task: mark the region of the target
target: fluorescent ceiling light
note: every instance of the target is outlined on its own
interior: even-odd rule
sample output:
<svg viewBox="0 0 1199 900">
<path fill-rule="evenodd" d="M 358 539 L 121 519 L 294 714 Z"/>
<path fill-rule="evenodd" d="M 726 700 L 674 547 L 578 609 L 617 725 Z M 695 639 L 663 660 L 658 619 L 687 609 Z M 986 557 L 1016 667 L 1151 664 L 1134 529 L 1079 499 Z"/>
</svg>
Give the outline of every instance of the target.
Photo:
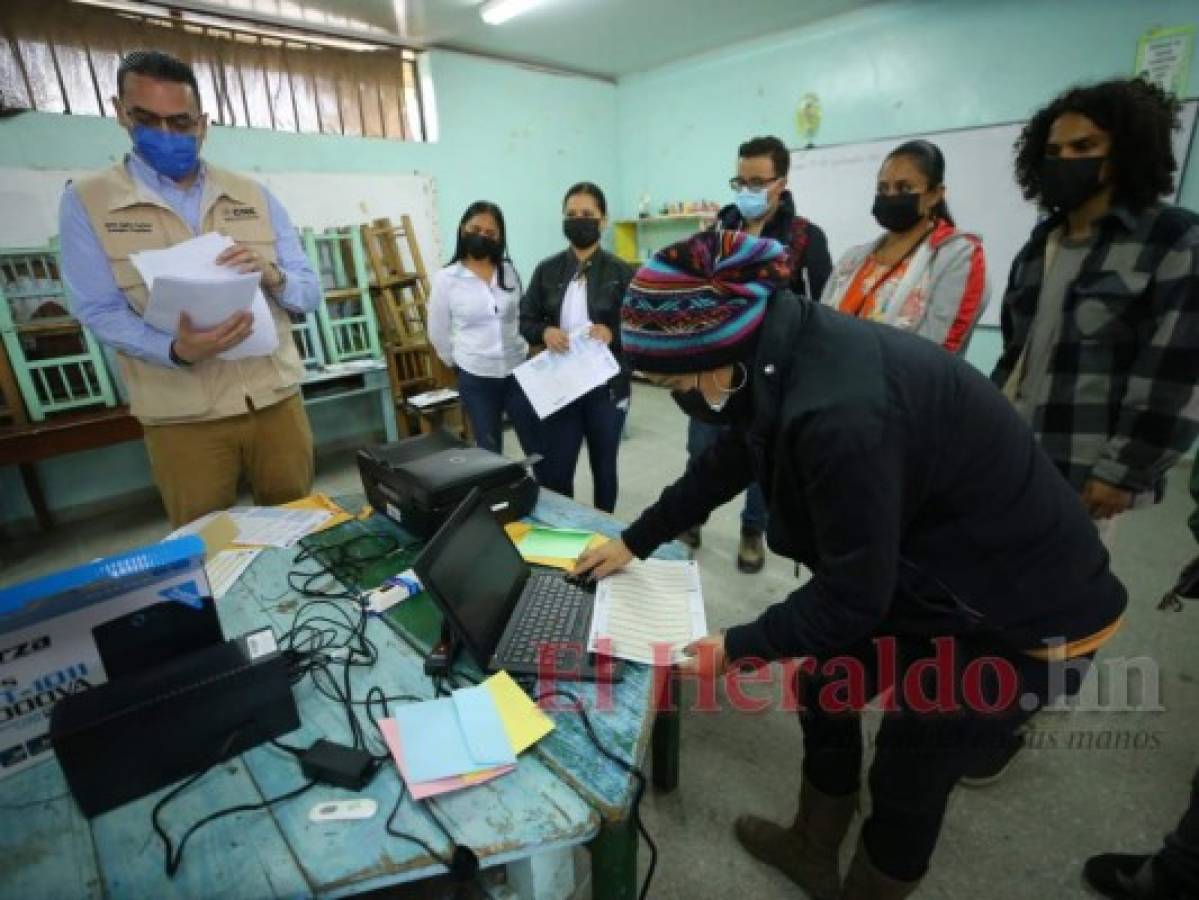
<svg viewBox="0 0 1199 900">
<path fill-rule="evenodd" d="M 480 7 L 480 14 L 485 23 L 492 25 L 499 25 L 526 12 L 538 4 L 541 0 L 489 0 Z"/>
</svg>

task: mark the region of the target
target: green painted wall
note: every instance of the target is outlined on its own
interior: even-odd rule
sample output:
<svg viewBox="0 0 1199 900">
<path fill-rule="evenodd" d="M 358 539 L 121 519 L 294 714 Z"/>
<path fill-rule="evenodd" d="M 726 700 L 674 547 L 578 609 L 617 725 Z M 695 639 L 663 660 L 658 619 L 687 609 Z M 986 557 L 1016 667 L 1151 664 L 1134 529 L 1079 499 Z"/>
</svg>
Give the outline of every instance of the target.
<svg viewBox="0 0 1199 900">
<path fill-rule="evenodd" d="M 1078 82 L 1132 74 L 1137 38 L 1152 26 L 1199 24 L 1199 7 L 1189 0 L 912 0 L 874 6 L 821 23 L 620 80 L 619 92 L 621 191 L 616 205 L 620 215 L 634 214 L 638 197 L 648 190 L 655 206 L 670 200 L 725 198 L 738 144 L 751 135 L 776 134 L 790 145 L 799 143 L 793 119 L 801 97 L 809 91 L 820 95 L 824 119 L 816 143 L 833 144 L 1024 119 L 1061 89 Z M 997 329 L 979 329 L 967 358 L 988 372 L 1001 350 Z M 1193 142 L 1181 197 L 1184 205 L 1199 209 L 1199 150 Z M 1199 96 L 1199 61 L 1191 66 L 1188 96 Z"/>
</svg>

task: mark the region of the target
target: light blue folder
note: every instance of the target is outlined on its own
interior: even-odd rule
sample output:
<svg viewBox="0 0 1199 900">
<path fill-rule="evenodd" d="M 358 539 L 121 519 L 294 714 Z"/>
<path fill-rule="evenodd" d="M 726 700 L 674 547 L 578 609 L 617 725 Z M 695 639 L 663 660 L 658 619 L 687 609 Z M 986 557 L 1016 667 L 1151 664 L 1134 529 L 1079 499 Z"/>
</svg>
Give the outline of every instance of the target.
<svg viewBox="0 0 1199 900">
<path fill-rule="evenodd" d="M 516 763 L 516 758 L 492 695 L 486 688 L 479 686 L 456 691 L 450 697 L 399 706 L 394 709 L 394 718 L 402 740 L 406 766 L 412 781 L 418 783 L 462 775 L 497 766 Z"/>
</svg>

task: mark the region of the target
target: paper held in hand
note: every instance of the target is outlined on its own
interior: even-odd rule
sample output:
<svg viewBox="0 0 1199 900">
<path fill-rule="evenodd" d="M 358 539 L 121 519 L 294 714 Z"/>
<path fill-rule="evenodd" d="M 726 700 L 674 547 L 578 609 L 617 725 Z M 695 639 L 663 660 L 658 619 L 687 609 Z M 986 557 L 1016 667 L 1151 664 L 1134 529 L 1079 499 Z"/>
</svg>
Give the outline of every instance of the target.
<svg viewBox="0 0 1199 900">
<path fill-rule="evenodd" d="M 618 363 L 606 344 L 588 336 L 586 330 L 580 330 L 570 336 L 570 348 L 565 354 L 546 350 L 515 368 L 513 373 L 539 417 L 545 419 L 588 392 L 606 383 L 620 371 Z"/>
<path fill-rule="evenodd" d="M 684 661 L 683 647 L 708 634 L 698 566 L 694 561 L 670 561 L 651 559 L 632 563 L 624 569 L 600 581 L 597 587 L 588 650 L 600 653 L 600 639 L 610 640 L 611 646 L 604 651 L 615 657 L 650 665 L 669 665 Z"/>
<path fill-rule="evenodd" d="M 229 237 L 215 233 L 208 233 L 167 248 L 131 254 L 131 260 L 150 290 L 150 296 L 142 317 L 151 326 L 172 335 L 177 334 L 180 315 L 185 311 L 196 328 L 205 329 L 215 327 L 238 311 L 249 309 L 254 317 L 251 335 L 239 344 L 219 354 L 220 358 L 228 360 L 270 355 L 278 348 L 278 336 L 257 273 L 244 274 L 215 262 L 218 255 L 234 243 Z"/>
</svg>

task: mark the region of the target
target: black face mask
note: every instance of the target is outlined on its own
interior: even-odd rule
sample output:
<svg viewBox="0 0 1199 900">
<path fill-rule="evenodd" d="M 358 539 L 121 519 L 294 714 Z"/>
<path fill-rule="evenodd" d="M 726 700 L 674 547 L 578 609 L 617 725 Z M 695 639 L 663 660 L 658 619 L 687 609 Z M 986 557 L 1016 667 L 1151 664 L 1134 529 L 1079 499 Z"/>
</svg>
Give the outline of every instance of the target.
<svg viewBox="0 0 1199 900">
<path fill-rule="evenodd" d="M 683 391 L 671 391 L 671 397 L 684 414 L 702 423 L 720 426 L 742 423 L 751 416 L 751 389 L 749 384 L 743 381 L 743 386 L 727 396 L 724 406 L 719 410 L 714 410 L 700 389 L 696 387 Z"/>
<path fill-rule="evenodd" d="M 563 219 L 563 233 L 572 246 L 581 250 L 592 246 L 600 240 L 600 223 L 598 219 L 581 217 Z"/>
<path fill-rule="evenodd" d="M 478 233 L 468 232 L 462 235 L 461 243 L 463 253 L 469 258 L 479 260 L 487 259 L 497 262 L 501 259 L 502 249 L 500 243 L 494 239 Z"/>
<path fill-rule="evenodd" d="M 684 391 L 671 391 L 671 397 L 685 415 L 702 423 L 713 425 L 724 425 L 729 424 L 727 413 L 728 409 L 727 405 L 718 411 L 712 409 L 702 392 L 697 387 Z"/>
<path fill-rule="evenodd" d="M 1066 159 L 1049 157 L 1043 160 L 1041 167 L 1041 197 L 1047 207 L 1068 212 L 1077 208 L 1101 190 L 1100 171 L 1106 157 Z"/>
<path fill-rule="evenodd" d="M 901 193 L 893 195 L 876 194 L 872 209 L 872 213 L 881 227 L 888 231 L 899 233 L 908 231 L 917 225 L 923 217 L 919 209 L 919 194 L 909 193 Z"/>
</svg>

